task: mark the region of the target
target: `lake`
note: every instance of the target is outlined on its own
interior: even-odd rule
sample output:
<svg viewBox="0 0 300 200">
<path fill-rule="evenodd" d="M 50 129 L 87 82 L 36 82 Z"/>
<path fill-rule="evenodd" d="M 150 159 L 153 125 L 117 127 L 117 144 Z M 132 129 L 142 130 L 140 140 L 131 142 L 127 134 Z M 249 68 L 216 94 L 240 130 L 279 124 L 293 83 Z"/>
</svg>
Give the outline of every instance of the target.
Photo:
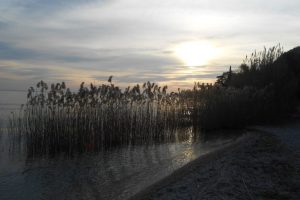
<svg viewBox="0 0 300 200">
<path fill-rule="evenodd" d="M 161 143 L 146 145 L 124 146 L 96 153 L 86 153 L 71 157 L 60 155 L 53 157 L 27 157 L 25 153 L 16 149 L 12 149 L 8 141 L 8 137 L 5 133 L 1 135 L 0 144 L 0 200 L 16 199 L 21 200 L 54 199 L 58 200 L 63 199 L 126 199 L 130 197 L 150 185 L 160 180 L 186 164 L 202 155 L 209 153 L 233 141 L 237 136 L 232 136 L 228 134 L 219 134 L 223 137 L 217 137 L 209 138 L 201 137 L 196 142 L 191 138 L 185 141 L 173 143 Z M 2 91 L 0 97 L 1 115 L 3 119 L 6 119 L 10 112 L 18 110 L 20 104 L 26 102 L 26 92 L 14 91 Z M 184 133 L 192 135 L 192 129 L 183 129 Z"/>
<path fill-rule="evenodd" d="M 3 127 L 7 121 L 8 118 L 11 112 L 17 112 L 20 107 L 20 105 L 26 103 L 26 99 L 27 91 L 0 91 L 0 127 Z"/>
</svg>

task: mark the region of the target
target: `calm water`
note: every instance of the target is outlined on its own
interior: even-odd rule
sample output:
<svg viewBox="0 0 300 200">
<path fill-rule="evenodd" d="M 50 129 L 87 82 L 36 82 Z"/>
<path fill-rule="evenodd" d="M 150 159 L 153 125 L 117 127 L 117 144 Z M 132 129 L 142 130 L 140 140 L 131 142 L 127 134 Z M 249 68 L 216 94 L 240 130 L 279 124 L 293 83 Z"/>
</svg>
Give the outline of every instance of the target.
<svg viewBox="0 0 300 200">
<path fill-rule="evenodd" d="M 3 127 L 7 121 L 8 118 L 11 112 L 15 112 L 19 110 L 21 104 L 27 103 L 26 102 L 26 98 L 27 92 L 25 91 L 0 91 L 0 127 Z"/>
<path fill-rule="evenodd" d="M 4 135 L 0 150 L 0 200 L 17 199 L 21 200 L 48 199 L 126 199 L 139 191 L 161 179 L 187 163 L 202 155 L 212 151 L 228 143 L 233 139 L 217 139 L 195 143 L 187 142 L 164 144 L 159 144 L 147 146 L 124 147 L 105 152 L 94 154 L 87 154 L 72 158 L 59 157 L 53 158 L 45 158 L 27 159 L 23 154 L 8 152 L 8 145 Z"/>
<path fill-rule="evenodd" d="M 0 138 L 0 200 L 16 199 L 20 200 L 51 199 L 125 199 L 161 179 L 191 161 L 202 155 L 212 151 L 232 141 L 235 137 L 202 139 L 197 142 L 191 142 L 191 140 L 183 142 L 124 147 L 104 152 L 91 154 L 85 154 L 71 158 L 60 156 L 53 158 L 33 158 L 29 159 L 21 152 L 11 150 L 6 134 L 2 134 Z M 0 111 L 3 119 L 12 111 L 16 111 L 21 103 L 25 103 L 25 98 L 26 92 L 1 92 L 0 101 L 1 110 Z M 187 129 L 185 133 L 189 134 L 191 130 Z"/>
</svg>

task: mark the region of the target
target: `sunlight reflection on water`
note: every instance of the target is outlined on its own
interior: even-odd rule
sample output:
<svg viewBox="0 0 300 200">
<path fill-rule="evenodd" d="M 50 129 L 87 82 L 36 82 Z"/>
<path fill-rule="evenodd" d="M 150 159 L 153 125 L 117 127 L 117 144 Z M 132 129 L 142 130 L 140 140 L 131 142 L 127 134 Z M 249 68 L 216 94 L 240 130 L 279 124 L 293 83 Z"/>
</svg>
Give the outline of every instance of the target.
<svg viewBox="0 0 300 200">
<path fill-rule="evenodd" d="M 13 199 L 107 199 L 126 199 L 139 191 L 161 179 L 187 163 L 206 153 L 210 152 L 223 145 L 232 141 L 232 138 L 222 138 L 206 141 L 193 142 L 192 137 L 184 142 L 159 144 L 130 146 L 118 148 L 103 152 L 85 154 L 71 158 L 60 156 L 53 158 L 28 158 L 23 154 L 17 154 L 9 153 L 8 148 L 3 148 L 4 146 L 8 147 L 5 138 L 1 140 L 0 161 L 0 200 Z"/>
<path fill-rule="evenodd" d="M 5 133 L 0 139 L 0 200 L 17 199 L 23 200 L 46 199 L 124 199 L 129 197 L 166 176 L 170 174 L 175 170 L 202 155 L 212 151 L 221 146 L 232 141 L 234 137 L 205 139 L 195 142 L 195 140 L 192 128 L 184 129 L 185 134 L 182 134 L 182 130 L 177 132 L 175 142 L 171 143 L 129 146 L 117 148 L 98 153 L 92 153 L 84 154 L 70 158 L 59 156 L 52 158 L 38 157 L 40 158 L 28 158 L 22 150 L 18 153 L 18 149 L 10 149 L 10 144 Z M 25 102 L 26 92 L 2 92 L 0 94 L 0 112 L 2 119 L 6 120 L 10 112 L 19 109 L 19 105 Z"/>
</svg>

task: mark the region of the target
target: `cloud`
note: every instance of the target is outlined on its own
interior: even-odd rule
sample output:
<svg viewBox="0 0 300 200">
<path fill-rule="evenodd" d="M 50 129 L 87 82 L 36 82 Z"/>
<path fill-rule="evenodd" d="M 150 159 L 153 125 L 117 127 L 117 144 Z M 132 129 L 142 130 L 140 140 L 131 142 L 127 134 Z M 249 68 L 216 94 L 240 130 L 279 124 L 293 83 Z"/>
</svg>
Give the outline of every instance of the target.
<svg viewBox="0 0 300 200">
<path fill-rule="evenodd" d="M 253 50 L 275 45 L 280 41 L 287 50 L 295 46 L 300 39 L 300 2 L 296 0 L 285 1 L 279 0 L 266 1 L 256 0 L 251 1 L 225 0 L 221 3 L 216 0 L 168 0 L 162 1 L 154 0 L 150 1 L 130 0 L 52 0 L 2 0 L 0 4 L 0 64 L 9 61 L 19 63 L 17 68 L 10 64 L 0 67 L 0 74 L 7 74 L 13 80 L 20 76 L 24 82 L 25 77 L 33 83 L 37 79 L 45 78 L 51 81 L 66 79 L 77 83 L 79 79 L 91 81 L 111 75 L 115 75 L 120 82 L 128 83 L 146 81 L 146 79 L 157 82 L 168 82 L 172 84 L 185 85 L 186 81 L 203 80 L 213 80 L 214 76 L 227 69 L 229 65 L 238 65 L 246 54 L 250 54 Z M 182 67 L 182 63 L 174 56 L 173 49 L 178 43 L 195 40 L 213 42 L 217 47 L 223 50 L 221 55 L 215 59 L 207 66 L 192 70 L 187 67 Z"/>
<path fill-rule="evenodd" d="M 83 4 L 86 4 L 97 1 L 95 0 L 71 0 L 73 1 L 65 0 L 50 0 L 52 1 L 46 0 L 5 0 L 1 3 L 3 4 L 2 6 L 12 7 L 17 9 L 28 16 L 35 16 L 40 15 L 44 16 L 47 14 L 54 14 L 60 11 L 62 11 L 66 9 L 71 9 L 77 6 L 79 6 Z M 102 0 L 103 3 L 107 0 Z"/>
<path fill-rule="evenodd" d="M 36 53 L 35 53 L 29 49 L 23 49 L 14 47 L 11 45 L 7 43 L 3 42 L 0 41 L 0 59 L 12 59 L 14 60 L 25 59 L 33 57 L 33 58 L 36 57 Z"/>
</svg>

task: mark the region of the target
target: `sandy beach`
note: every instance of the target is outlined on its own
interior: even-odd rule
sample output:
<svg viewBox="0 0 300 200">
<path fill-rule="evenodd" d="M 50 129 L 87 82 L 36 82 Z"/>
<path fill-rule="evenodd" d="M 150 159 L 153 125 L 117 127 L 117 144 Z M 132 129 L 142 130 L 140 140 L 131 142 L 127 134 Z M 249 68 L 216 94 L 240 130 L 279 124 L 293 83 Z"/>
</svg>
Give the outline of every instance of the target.
<svg viewBox="0 0 300 200">
<path fill-rule="evenodd" d="M 130 199 L 132 200 L 161 199 L 256 199 L 299 199 L 300 194 L 299 179 L 299 156 L 290 148 L 274 135 L 266 132 L 250 130 L 246 134 L 232 144 L 207 155 L 202 156 L 155 184 L 142 191 Z"/>
</svg>

